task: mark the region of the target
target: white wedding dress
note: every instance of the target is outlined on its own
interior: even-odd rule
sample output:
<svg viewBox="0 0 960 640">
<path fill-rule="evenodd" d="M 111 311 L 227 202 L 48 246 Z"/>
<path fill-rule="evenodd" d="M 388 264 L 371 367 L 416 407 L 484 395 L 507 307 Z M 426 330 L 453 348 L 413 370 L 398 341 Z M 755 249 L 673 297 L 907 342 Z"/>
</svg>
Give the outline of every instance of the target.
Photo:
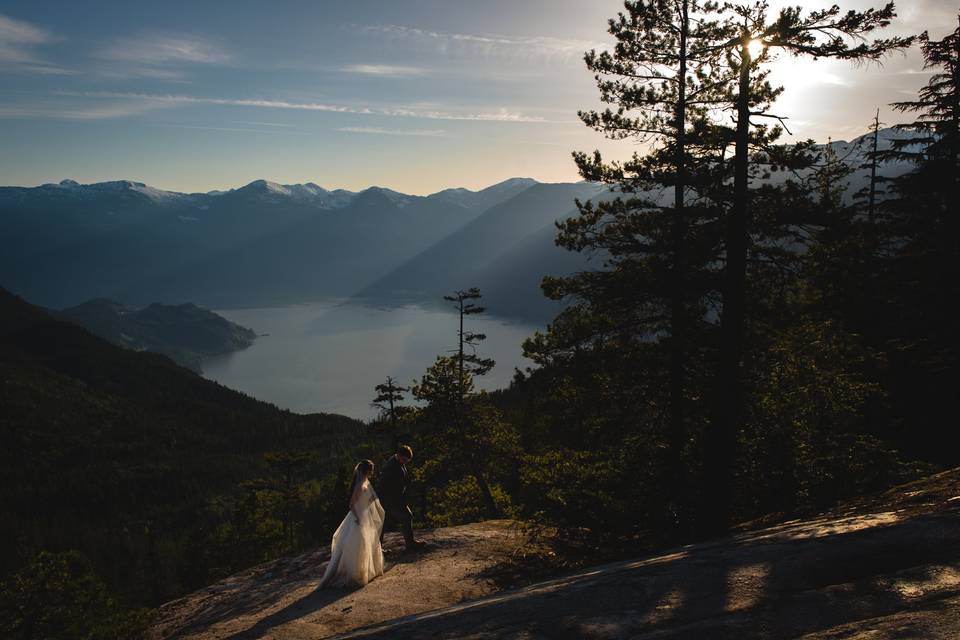
<svg viewBox="0 0 960 640">
<path fill-rule="evenodd" d="M 384 522 L 384 510 L 370 482 L 364 480 L 356 511 L 360 512 L 359 525 L 356 521 L 352 510 L 348 513 L 332 537 L 330 560 L 320 584 L 320 588 L 332 586 L 336 587 L 363 586 L 376 577 L 383 575 L 384 558 L 380 540 L 380 535 Z"/>
</svg>

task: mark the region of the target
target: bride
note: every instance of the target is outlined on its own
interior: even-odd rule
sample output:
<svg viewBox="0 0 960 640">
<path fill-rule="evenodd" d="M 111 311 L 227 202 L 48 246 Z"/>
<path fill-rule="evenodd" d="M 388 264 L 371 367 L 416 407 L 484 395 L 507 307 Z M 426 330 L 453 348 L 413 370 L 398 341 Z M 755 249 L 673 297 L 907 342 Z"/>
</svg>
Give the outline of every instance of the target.
<svg viewBox="0 0 960 640">
<path fill-rule="evenodd" d="M 329 587 L 364 586 L 371 580 L 383 574 L 384 557 L 380 541 L 380 535 L 384 520 L 384 510 L 369 480 L 375 464 L 369 460 L 363 460 L 356 466 L 351 487 L 350 510 L 332 537 L 331 556 L 319 588 Z"/>
</svg>

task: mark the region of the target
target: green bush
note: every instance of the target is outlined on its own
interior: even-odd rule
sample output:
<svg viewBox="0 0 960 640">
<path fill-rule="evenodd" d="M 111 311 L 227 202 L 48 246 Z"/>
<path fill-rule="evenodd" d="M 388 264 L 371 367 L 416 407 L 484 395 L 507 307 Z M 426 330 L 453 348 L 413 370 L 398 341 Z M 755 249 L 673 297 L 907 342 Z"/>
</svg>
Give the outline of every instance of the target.
<svg viewBox="0 0 960 640">
<path fill-rule="evenodd" d="M 430 525 L 436 527 L 451 526 L 484 520 L 483 503 L 478 484 L 473 477 L 465 477 L 448 483 L 441 488 L 431 488 L 428 492 L 428 500 L 430 507 L 427 518 Z M 517 517 L 518 511 L 510 497 L 500 484 L 491 484 L 490 489 L 501 514 L 506 518 Z"/>
<path fill-rule="evenodd" d="M 122 611 L 108 593 L 105 586 L 94 573 L 88 559 L 77 551 L 59 553 L 42 552 L 30 563 L 5 581 L 0 592 L 0 633 L 7 640 L 131 640 L 143 636 L 153 616 L 146 610 L 141 609 L 130 612 Z"/>
</svg>

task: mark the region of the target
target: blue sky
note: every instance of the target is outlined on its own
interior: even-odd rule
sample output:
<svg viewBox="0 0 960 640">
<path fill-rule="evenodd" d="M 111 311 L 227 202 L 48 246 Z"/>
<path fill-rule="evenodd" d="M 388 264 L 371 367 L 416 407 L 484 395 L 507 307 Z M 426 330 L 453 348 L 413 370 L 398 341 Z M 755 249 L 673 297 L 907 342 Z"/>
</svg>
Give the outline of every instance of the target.
<svg viewBox="0 0 960 640">
<path fill-rule="evenodd" d="M 234 187 L 260 177 L 286 183 L 313 181 L 327 188 L 360 189 L 375 183 L 409 193 L 428 193 L 452 186 L 480 188 L 512 176 L 528 176 L 544 181 L 577 180 L 569 151 L 599 148 L 612 157 L 629 155 L 637 143 L 605 141 L 578 122 L 575 111 L 596 105 L 596 89 L 582 62 L 582 51 L 607 44 L 606 21 L 622 4 L 617 0 L 436 0 L 272 2 L 129 2 L 6 0 L 0 7 L 0 184 L 34 185 L 70 177 L 83 182 L 127 178 L 174 190 L 199 191 Z M 796 137 L 849 138 L 862 132 L 876 107 L 911 96 L 926 80 L 917 51 L 891 58 L 883 67 L 854 68 L 843 63 L 782 60 L 775 74 L 790 83 L 777 109 L 790 117 Z M 957 7 L 947 0 L 901 2 L 901 19 L 890 33 L 912 33 L 926 28 L 937 37 L 955 28 Z M 884 107 L 881 118 L 890 124 L 898 119 Z M 858 0 L 843 6 L 861 8 L 871 4 Z"/>
</svg>

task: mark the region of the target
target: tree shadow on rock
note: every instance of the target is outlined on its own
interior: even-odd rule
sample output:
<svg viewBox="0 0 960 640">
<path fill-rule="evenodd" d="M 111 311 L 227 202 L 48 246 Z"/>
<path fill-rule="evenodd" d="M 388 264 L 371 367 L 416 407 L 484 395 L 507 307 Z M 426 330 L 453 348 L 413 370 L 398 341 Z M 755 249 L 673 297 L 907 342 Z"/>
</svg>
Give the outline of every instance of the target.
<svg viewBox="0 0 960 640">
<path fill-rule="evenodd" d="M 303 618 L 317 612 L 354 592 L 356 589 L 332 589 L 316 589 L 312 590 L 304 596 L 279 610 L 261 619 L 253 626 L 243 631 L 227 636 L 225 640 L 253 640 L 261 638 L 269 631 L 295 620 Z"/>
</svg>

